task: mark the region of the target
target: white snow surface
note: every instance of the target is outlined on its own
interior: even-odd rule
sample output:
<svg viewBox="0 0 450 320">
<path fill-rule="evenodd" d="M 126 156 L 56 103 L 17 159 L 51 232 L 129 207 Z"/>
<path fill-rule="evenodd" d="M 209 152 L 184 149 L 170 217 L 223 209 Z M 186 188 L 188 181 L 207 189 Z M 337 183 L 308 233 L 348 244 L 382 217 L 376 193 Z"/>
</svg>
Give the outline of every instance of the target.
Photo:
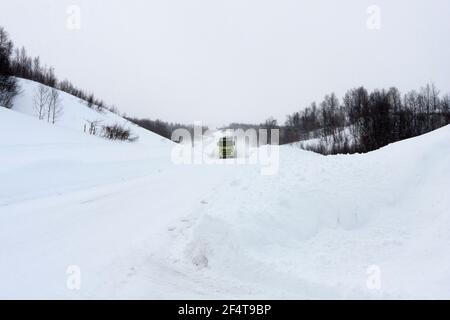
<svg viewBox="0 0 450 320">
<path fill-rule="evenodd" d="M 174 144 L 140 128 L 129 126 L 141 138 L 135 143 L 112 142 L 84 134 L 80 126 L 86 118 L 104 117 L 104 121 L 126 121 L 113 114 L 100 115 L 69 95 L 64 96 L 65 114 L 58 125 L 51 125 L 32 117 L 32 82 L 22 81 L 23 92 L 12 111 L 0 107 L 0 298 L 7 299 L 218 299 L 416 299 L 450 299 L 450 126 L 423 136 L 397 143 L 366 155 L 336 156 L 325 157 L 290 146 L 280 147 L 280 172 L 271 176 L 261 175 L 258 165 L 174 165 L 170 157 Z M 380 290 L 368 289 L 368 266 L 376 266 L 380 272 Z M 81 272 L 79 290 L 70 290 L 67 284 L 72 275 L 67 273 L 70 266 L 77 266 Z"/>
</svg>

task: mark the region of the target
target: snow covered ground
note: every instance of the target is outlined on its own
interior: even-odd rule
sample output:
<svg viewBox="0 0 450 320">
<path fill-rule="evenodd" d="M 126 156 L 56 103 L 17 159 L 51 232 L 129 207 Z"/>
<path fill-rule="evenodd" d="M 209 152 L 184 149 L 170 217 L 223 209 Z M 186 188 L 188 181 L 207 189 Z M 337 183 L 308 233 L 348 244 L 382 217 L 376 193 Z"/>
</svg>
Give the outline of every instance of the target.
<svg viewBox="0 0 450 320">
<path fill-rule="evenodd" d="M 170 160 L 173 143 L 137 127 L 131 129 L 141 138 L 135 144 L 112 142 L 84 134 L 82 128 L 83 119 L 102 117 L 103 121 L 126 121 L 112 114 L 99 115 L 71 96 L 64 96 L 65 117 L 54 127 L 33 117 L 30 92 L 35 84 L 25 81 L 24 92 L 13 111 L 0 108 L 0 298 L 137 299 L 203 299 L 226 298 L 266 299 L 425 298 L 450 298 L 450 126 L 423 136 L 398 143 L 365 155 L 325 157 L 289 146 L 281 147 L 278 175 L 262 176 L 258 165 L 176 165 Z M 72 270 L 80 270 L 80 288 L 76 290 L 68 284 L 73 278 Z M 378 287 L 366 286 L 375 274 Z"/>
</svg>

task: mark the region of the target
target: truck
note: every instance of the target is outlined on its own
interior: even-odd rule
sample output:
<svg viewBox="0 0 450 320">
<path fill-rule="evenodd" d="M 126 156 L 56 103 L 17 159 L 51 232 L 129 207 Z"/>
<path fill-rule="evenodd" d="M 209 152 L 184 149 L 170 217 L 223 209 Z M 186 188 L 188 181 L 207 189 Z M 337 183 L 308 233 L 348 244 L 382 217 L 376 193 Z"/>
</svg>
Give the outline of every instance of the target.
<svg viewBox="0 0 450 320">
<path fill-rule="evenodd" d="M 222 137 L 220 138 L 218 143 L 219 151 L 219 158 L 222 159 L 227 159 L 234 158 L 236 155 L 236 140 L 235 138 L 230 136 L 225 136 L 227 137 Z"/>
</svg>

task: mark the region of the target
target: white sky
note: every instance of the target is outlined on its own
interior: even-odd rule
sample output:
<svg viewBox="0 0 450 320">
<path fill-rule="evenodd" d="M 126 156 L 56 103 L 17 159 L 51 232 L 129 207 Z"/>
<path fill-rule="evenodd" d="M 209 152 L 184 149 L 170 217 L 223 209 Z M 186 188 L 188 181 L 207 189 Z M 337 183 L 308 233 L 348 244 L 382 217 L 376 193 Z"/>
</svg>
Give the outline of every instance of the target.
<svg viewBox="0 0 450 320">
<path fill-rule="evenodd" d="M 81 88 L 89 90 L 129 115 L 184 122 L 202 121 L 208 124 L 220 125 L 231 122 L 260 122 L 272 115 L 284 122 L 285 115 L 303 108 L 333 90 L 341 97 L 351 87 L 363 85 L 369 88 L 396 86 L 403 91 L 417 88 L 432 80 L 443 91 L 450 92 L 450 0 L 373 0 L 323 0 L 319 1 L 281 0 L 86 0 L 0 0 L 0 25 L 5 27 L 16 44 L 27 48 L 30 54 L 40 56 L 44 62 L 55 67 L 59 78 L 67 78 Z M 81 29 L 73 31 L 66 29 L 67 7 L 75 4 L 81 8 Z M 375 4 L 381 8 L 381 30 L 367 29 L 367 7 Z"/>
</svg>

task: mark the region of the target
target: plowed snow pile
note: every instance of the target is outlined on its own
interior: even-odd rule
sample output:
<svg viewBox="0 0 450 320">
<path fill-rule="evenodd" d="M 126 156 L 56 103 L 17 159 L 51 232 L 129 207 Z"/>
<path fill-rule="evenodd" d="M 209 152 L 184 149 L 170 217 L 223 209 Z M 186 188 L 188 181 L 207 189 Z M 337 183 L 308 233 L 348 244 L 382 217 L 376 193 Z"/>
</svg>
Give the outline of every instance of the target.
<svg viewBox="0 0 450 320">
<path fill-rule="evenodd" d="M 31 112 L 24 100 L 19 110 L 28 116 L 0 107 L 0 298 L 246 298 L 251 299 L 268 298 L 450 298 L 450 126 L 423 136 L 398 143 L 365 155 L 325 157 L 289 146 L 281 147 L 279 173 L 272 176 L 262 176 L 258 166 L 242 165 L 174 165 L 170 158 L 173 144 L 139 128 L 140 141 L 134 144 L 110 142 L 86 134 L 66 118 L 56 127 L 30 117 Z M 92 111 L 74 101 L 73 109 L 67 108 L 66 117 L 83 118 Z M 73 267 L 80 271 L 79 288 L 70 287 Z M 375 270 L 379 289 L 366 285 L 373 276 Z"/>
</svg>

